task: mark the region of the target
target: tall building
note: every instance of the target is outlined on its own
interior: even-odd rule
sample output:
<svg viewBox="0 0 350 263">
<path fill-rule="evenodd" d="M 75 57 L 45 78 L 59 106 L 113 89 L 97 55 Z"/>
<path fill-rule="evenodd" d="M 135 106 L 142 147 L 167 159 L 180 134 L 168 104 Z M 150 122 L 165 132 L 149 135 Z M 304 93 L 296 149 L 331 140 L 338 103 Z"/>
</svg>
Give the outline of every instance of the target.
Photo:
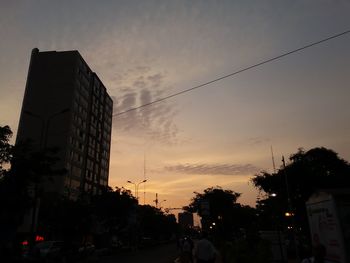
<svg viewBox="0 0 350 263">
<path fill-rule="evenodd" d="M 191 228 L 195 225 L 194 224 L 193 214 L 189 212 L 183 212 L 178 214 L 178 221 L 179 225 L 183 227 L 184 228 Z"/>
<path fill-rule="evenodd" d="M 46 192 L 54 192 L 65 195 L 72 199 L 76 199 L 81 192 L 96 194 L 100 192 L 102 187 L 108 186 L 111 134 L 113 101 L 107 93 L 106 88 L 96 74 L 91 70 L 78 51 L 68 51 L 58 52 L 54 51 L 42 52 L 35 48 L 32 52 L 16 141 L 16 143 L 30 139 L 37 150 L 52 147 L 59 147 L 57 167 L 66 168 L 67 173 L 62 176 L 56 176 L 51 180 L 46 180 L 43 185 Z"/>
</svg>

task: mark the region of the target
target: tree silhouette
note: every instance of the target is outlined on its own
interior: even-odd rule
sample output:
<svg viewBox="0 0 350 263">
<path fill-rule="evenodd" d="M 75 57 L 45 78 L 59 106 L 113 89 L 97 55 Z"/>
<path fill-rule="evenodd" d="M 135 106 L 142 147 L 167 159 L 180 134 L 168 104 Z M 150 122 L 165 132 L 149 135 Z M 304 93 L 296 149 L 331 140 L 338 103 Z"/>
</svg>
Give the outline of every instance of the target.
<svg viewBox="0 0 350 263">
<path fill-rule="evenodd" d="M 17 228 L 22 224 L 24 216 L 34 204 L 35 194 L 35 186 L 41 184 L 43 180 L 55 176 L 61 175 L 66 171 L 63 169 L 58 169 L 55 165 L 57 161 L 56 153 L 57 149 L 47 149 L 44 151 L 35 151 L 30 140 L 13 146 L 9 144 L 9 139 L 12 134 L 11 130 L 8 126 L 0 127 L 1 174 L 0 181 L 0 230 L 1 234 L 0 243 L 8 243 L 14 241 Z M 4 169 L 2 164 L 8 164 L 10 168 Z M 40 196 L 40 190 L 36 193 Z"/>
<path fill-rule="evenodd" d="M 160 209 L 153 206 L 147 205 L 143 205 L 138 207 L 138 211 L 139 231 L 141 235 L 141 243 L 143 237 L 151 238 L 152 242 L 168 240 L 177 230 L 176 219 L 174 215 L 167 215 L 163 213 Z"/>
<path fill-rule="evenodd" d="M 9 141 L 12 136 L 12 132 L 9 126 L 0 126 L 0 180 L 2 179 L 7 169 L 4 169 L 3 165 L 5 165 L 9 163 L 11 159 L 12 155 L 12 145 L 10 145 Z"/>
<path fill-rule="evenodd" d="M 203 209 L 201 209 L 202 204 L 205 200 L 209 205 L 210 214 L 209 215 L 210 219 L 216 219 L 221 216 L 225 215 L 228 211 L 228 209 L 232 208 L 241 194 L 230 190 L 224 190 L 218 186 L 216 188 L 212 187 L 205 189 L 203 193 L 194 192 L 195 196 L 191 200 L 191 202 L 187 208 L 186 206 L 186 210 L 193 213 L 197 213 L 201 216 L 203 216 Z"/>
<path fill-rule="evenodd" d="M 205 189 L 203 193 L 195 192 L 195 197 L 192 198 L 189 206 L 183 208 L 186 210 L 200 215 L 202 219 L 202 227 L 207 230 L 211 231 L 219 237 L 225 239 L 231 239 L 235 236 L 239 235 L 239 228 L 251 229 L 251 222 L 255 220 L 255 209 L 248 206 L 240 205 L 237 201 L 241 194 L 231 190 L 225 190 L 218 186 L 216 187 L 212 187 Z M 204 208 L 202 203 L 206 203 Z M 206 208 L 207 204 L 210 205 Z"/>
<path fill-rule="evenodd" d="M 257 206 L 262 220 L 265 214 L 264 226 L 270 226 L 277 222 L 266 219 L 272 216 L 277 218 L 283 222 L 288 223 L 283 216 L 291 207 L 292 211 L 295 215 L 294 220 L 298 229 L 301 228 L 306 233 L 308 233 L 308 227 L 306 213 L 305 203 L 314 191 L 321 189 L 346 188 L 350 187 L 350 166 L 348 162 L 338 157 L 338 154 L 332 150 L 321 147 L 308 150 L 299 149 L 297 153 L 291 155 L 289 159 L 290 161 L 285 167 L 281 167 L 276 173 L 272 173 L 262 172 L 254 176 L 252 180 L 256 188 L 266 193 L 265 197 L 257 202 Z M 288 192 L 290 201 L 288 203 Z"/>
</svg>

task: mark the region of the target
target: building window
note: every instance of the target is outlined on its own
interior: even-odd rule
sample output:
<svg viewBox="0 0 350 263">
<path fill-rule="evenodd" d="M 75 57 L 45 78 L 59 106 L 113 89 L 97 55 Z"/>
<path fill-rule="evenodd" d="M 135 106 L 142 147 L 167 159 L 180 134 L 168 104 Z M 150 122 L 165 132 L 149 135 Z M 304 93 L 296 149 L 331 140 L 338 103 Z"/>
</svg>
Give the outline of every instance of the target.
<svg viewBox="0 0 350 263">
<path fill-rule="evenodd" d="M 79 177 L 80 179 L 81 175 L 81 169 L 79 167 L 73 166 L 71 172 L 72 176 Z"/>
<path fill-rule="evenodd" d="M 78 189 L 80 186 L 80 181 L 78 181 L 73 179 L 72 178 L 70 187 L 73 189 Z"/>
<path fill-rule="evenodd" d="M 81 130 L 79 130 L 79 136 L 81 139 L 85 139 L 85 133 Z"/>
</svg>

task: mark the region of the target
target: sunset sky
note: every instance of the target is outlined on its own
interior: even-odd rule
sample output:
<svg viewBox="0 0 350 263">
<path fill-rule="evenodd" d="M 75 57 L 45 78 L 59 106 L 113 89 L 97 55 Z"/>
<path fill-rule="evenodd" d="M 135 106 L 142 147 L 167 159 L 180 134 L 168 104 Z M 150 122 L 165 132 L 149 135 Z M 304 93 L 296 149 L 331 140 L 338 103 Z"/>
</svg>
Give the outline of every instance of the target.
<svg viewBox="0 0 350 263">
<path fill-rule="evenodd" d="M 55 50 L 78 50 L 92 69 L 96 72 L 114 99 L 114 114 L 212 80 L 305 45 L 350 29 L 350 0 L 292 0 L 166 1 L 139 0 L 135 1 L 16 1 L 4 0 L 0 5 L 0 125 L 10 125 L 16 135 L 31 50 L 36 46 L 40 51 Z M 272 171 L 271 146 L 273 147 L 277 169 L 281 164 L 281 155 L 289 156 L 301 147 L 307 149 L 323 146 L 338 152 L 340 157 L 350 161 L 350 33 L 327 42 L 262 66 L 139 110 L 116 116 L 113 122 L 109 185 L 134 189 L 127 181 L 139 182 L 144 179 L 144 162 L 146 169 L 146 203 L 153 203 L 157 192 L 163 207 L 180 207 L 188 204 L 195 192 L 216 185 L 242 193 L 239 203 L 254 205 L 258 193 L 248 181 L 261 170 Z M 140 201 L 144 202 L 143 185 L 139 185 Z"/>
</svg>

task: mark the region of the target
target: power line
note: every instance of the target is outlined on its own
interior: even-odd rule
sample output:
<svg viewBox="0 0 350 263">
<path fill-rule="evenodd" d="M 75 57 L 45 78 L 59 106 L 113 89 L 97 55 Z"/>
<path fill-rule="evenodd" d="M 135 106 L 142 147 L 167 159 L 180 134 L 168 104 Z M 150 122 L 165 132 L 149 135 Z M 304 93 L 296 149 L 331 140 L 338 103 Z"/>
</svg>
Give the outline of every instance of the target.
<svg viewBox="0 0 350 263">
<path fill-rule="evenodd" d="M 295 53 L 299 52 L 303 50 L 328 41 L 350 33 L 350 29 L 341 33 L 337 34 L 331 36 L 315 42 L 306 45 L 297 49 L 292 50 L 282 54 L 247 67 L 229 74 L 220 77 L 210 81 L 201 84 L 181 91 L 155 100 L 141 105 L 118 113 L 113 114 L 113 118 L 129 112 L 152 105 L 171 98 L 203 87 L 209 85 L 213 83 L 233 76 L 238 74 L 260 66 L 279 59 L 292 54 Z"/>
</svg>

